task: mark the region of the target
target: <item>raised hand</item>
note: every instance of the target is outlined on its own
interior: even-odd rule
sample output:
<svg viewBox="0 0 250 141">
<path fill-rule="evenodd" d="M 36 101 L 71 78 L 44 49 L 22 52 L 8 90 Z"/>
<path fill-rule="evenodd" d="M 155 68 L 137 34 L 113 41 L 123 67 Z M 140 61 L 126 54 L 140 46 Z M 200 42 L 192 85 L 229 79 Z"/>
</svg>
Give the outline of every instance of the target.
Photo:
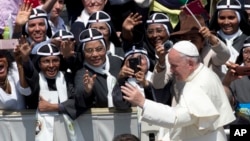
<svg viewBox="0 0 250 141">
<path fill-rule="evenodd" d="M 93 89 L 94 83 L 97 76 L 95 75 L 97 74 L 95 74 L 91 76 L 90 75 L 88 71 L 89 70 L 86 70 L 84 75 L 83 76 L 83 83 L 84 89 L 87 94 L 91 94 L 91 93 Z"/>
<path fill-rule="evenodd" d="M 141 24 L 142 22 L 142 17 L 139 13 L 135 13 L 134 15 L 134 13 L 130 13 L 129 15 L 124 21 L 122 25 L 123 29 L 128 31 L 132 31 L 136 25 Z"/>
<path fill-rule="evenodd" d="M 124 95 L 123 96 L 124 99 L 128 101 L 133 105 L 134 105 L 138 106 L 142 108 L 144 104 L 145 100 L 145 99 L 142 93 L 137 89 L 139 88 L 135 87 L 128 83 L 125 83 L 125 86 L 121 86 L 121 90 Z"/>
<path fill-rule="evenodd" d="M 213 34 L 211 32 L 208 28 L 209 27 L 204 26 L 199 29 L 199 33 L 203 36 L 203 38 L 207 39 L 209 41 L 211 45 L 214 45 L 218 44 L 219 41 L 217 37 Z"/>
<path fill-rule="evenodd" d="M 29 56 L 32 49 L 32 46 L 34 46 L 34 43 L 31 43 L 31 45 L 28 43 L 25 36 L 21 36 L 21 38 L 19 40 L 19 45 L 14 49 L 14 53 L 15 52 L 21 56 L 21 58 L 20 58 L 23 62 L 27 62 L 29 60 Z"/>
<path fill-rule="evenodd" d="M 121 37 L 122 35 L 123 39 L 130 41 L 133 40 L 133 30 L 135 26 L 141 24 L 142 22 L 142 16 L 140 14 L 136 13 L 137 14 L 130 13 L 129 15 L 124 21 L 122 25 L 122 32 L 121 35 L 122 33 Z"/>
<path fill-rule="evenodd" d="M 68 40 L 64 41 L 61 42 L 60 51 L 63 57 L 64 58 L 68 58 L 74 55 L 75 51 L 74 53 L 75 43 L 75 41 L 71 41 L 69 38 Z"/>
<path fill-rule="evenodd" d="M 120 78 L 133 77 L 134 75 L 134 70 L 129 67 L 128 60 L 126 60 L 120 71 L 118 75 L 118 78 Z"/>
<path fill-rule="evenodd" d="M 229 61 L 229 62 L 226 63 L 226 65 L 228 68 L 228 70 L 222 82 L 223 82 L 223 85 L 228 86 L 230 86 L 231 82 L 237 79 L 239 79 L 243 77 L 241 76 L 236 73 L 236 67 L 239 66 L 239 65 Z"/>
<path fill-rule="evenodd" d="M 15 24 L 21 26 L 25 25 L 25 24 L 29 19 L 29 17 L 31 13 L 32 9 L 32 5 L 33 5 L 29 0 L 25 0 L 23 4 L 21 5 L 17 14 Z"/>
<path fill-rule="evenodd" d="M 138 69 L 139 67 L 140 71 L 138 71 L 135 75 L 136 80 L 144 87 L 146 87 L 150 84 L 149 83 L 146 79 L 145 72 L 141 71 L 143 69 L 142 66 L 138 65 Z"/>
</svg>

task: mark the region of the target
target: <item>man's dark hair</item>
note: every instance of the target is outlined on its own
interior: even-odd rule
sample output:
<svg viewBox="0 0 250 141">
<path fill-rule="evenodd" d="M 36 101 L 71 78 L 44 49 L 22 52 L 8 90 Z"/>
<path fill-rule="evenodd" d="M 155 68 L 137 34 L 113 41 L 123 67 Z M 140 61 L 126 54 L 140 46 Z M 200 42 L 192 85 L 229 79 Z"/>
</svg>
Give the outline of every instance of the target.
<svg viewBox="0 0 250 141">
<path fill-rule="evenodd" d="M 113 140 L 114 141 L 140 141 L 139 138 L 138 139 L 135 135 L 131 134 L 119 134 L 121 135 L 117 135 Z"/>
</svg>

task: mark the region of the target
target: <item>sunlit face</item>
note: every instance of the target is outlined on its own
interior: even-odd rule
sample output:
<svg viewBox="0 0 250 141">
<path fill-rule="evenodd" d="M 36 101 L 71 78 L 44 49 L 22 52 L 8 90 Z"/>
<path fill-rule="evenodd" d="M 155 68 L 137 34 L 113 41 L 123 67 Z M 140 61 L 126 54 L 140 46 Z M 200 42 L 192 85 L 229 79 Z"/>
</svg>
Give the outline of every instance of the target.
<svg viewBox="0 0 250 141">
<path fill-rule="evenodd" d="M 96 23 L 91 23 L 90 28 L 94 28 L 98 30 L 100 32 L 101 32 L 104 37 L 105 41 L 108 42 L 109 42 L 110 32 L 108 25 L 104 22 L 100 22 Z"/>
<path fill-rule="evenodd" d="M 30 37 L 34 42 L 38 43 L 44 41 L 46 37 L 46 28 L 45 19 L 43 18 L 36 18 L 38 19 L 33 19 L 28 21 L 28 33 Z"/>
<path fill-rule="evenodd" d="M 84 56 L 84 60 L 89 64 L 95 67 L 98 67 L 104 64 L 106 60 L 106 49 L 102 42 L 99 40 L 95 40 L 87 42 L 86 42 L 85 46 L 83 50 Z"/>
<path fill-rule="evenodd" d="M 249 66 L 250 68 L 250 47 L 247 47 L 243 49 L 243 61 L 245 66 Z"/>
<path fill-rule="evenodd" d="M 52 18 L 56 18 L 59 17 L 63 9 L 64 5 L 64 0 L 57 0 L 57 1 L 54 5 L 50 13 L 50 17 Z"/>
<path fill-rule="evenodd" d="M 195 45 L 200 53 L 201 50 L 204 46 L 205 42 L 204 38 L 202 38 L 201 34 L 197 33 L 193 33 L 191 34 L 185 34 L 180 36 L 181 41 L 182 40 L 186 40 L 191 41 L 194 45 L 195 43 Z"/>
<path fill-rule="evenodd" d="M 107 0 L 82 0 L 83 6 L 84 4 L 84 9 L 86 10 L 88 14 L 91 14 L 97 11 L 101 11 L 103 10 L 105 5 L 107 2 Z"/>
<path fill-rule="evenodd" d="M 1 82 L 6 80 L 6 79 L 8 72 L 8 65 L 9 67 L 8 62 L 6 57 L 0 56 L 0 80 Z"/>
<path fill-rule="evenodd" d="M 224 33 L 225 34 L 230 35 L 236 33 L 239 27 L 239 22 L 236 14 L 234 10 L 220 10 L 218 15 L 218 19 L 217 20 L 219 25 L 221 29 Z"/>
<path fill-rule="evenodd" d="M 49 79 L 55 78 L 55 77 L 59 71 L 60 63 L 60 57 L 58 56 L 49 56 L 45 57 L 41 57 L 40 59 L 39 66 L 41 70 L 41 71 L 45 76 L 47 78 L 51 78 Z"/>
<path fill-rule="evenodd" d="M 148 65 L 150 64 L 148 64 L 146 56 L 140 53 L 137 53 L 133 54 L 127 57 L 125 63 L 128 68 L 129 66 L 129 60 L 128 62 L 129 58 L 140 58 L 140 66 L 142 67 L 140 71 L 144 72 L 146 74 L 148 70 Z"/>
<path fill-rule="evenodd" d="M 178 81 L 185 81 L 192 72 L 192 67 L 189 62 L 186 58 L 185 56 L 181 56 L 181 54 L 174 49 L 171 49 L 169 52 L 169 56 L 168 54 L 170 66 L 170 70 Z"/>
<path fill-rule="evenodd" d="M 162 44 L 168 40 L 169 38 L 169 36 L 166 30 L 163 25 L 164 24 L 149 24 L 146 32 L 147 34 L 148 39 L 151 44 L 155 47 L 160 44 Z"/>
</svg>

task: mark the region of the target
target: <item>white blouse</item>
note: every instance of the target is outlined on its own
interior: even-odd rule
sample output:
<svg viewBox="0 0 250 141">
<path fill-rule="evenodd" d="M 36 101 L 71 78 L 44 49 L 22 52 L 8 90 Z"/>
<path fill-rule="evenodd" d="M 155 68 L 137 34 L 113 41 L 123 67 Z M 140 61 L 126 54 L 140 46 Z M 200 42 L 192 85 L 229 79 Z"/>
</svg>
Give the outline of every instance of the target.
<svg viewBox="0 0 250 141">
<path fill-rule="evenodd" d="M 28 86 L 28 88 L 24 88 L 20 86 L 19 76 L 18 71 L 16 64 L 17 63 L 13 63 L 13 68 L 12 68 L 9 70 L 7 78 L 8 78 L 10 86 L 11 86 L 11 94 L 6 93 L 1 87 L 0 90 L 0 109 L 11 110 L 18 110 L 23 109 L 25 108 L 25 104 L 23 95 L 25 95 L 27 96 L 31 94 L 31 90 Z"/>
</svg>

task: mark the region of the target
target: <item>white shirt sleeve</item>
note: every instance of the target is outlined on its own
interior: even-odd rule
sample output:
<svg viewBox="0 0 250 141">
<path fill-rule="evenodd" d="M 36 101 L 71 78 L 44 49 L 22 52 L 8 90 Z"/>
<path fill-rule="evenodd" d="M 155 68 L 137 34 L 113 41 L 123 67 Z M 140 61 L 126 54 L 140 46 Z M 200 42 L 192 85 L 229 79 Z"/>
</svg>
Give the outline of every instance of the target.
<svg viewBox="0 0 250 141">
<path fill-rule="evenodd" d="M 145 100 L 144 107 L 143 105 L 142 120 L 143 120 L 152 124 L 153 124 L 168 128 L 179 127 L 181 127 L 189 125 L 194 123 L 195 121 L 194 117 L 192 117 L 188 111 L 188 109 L 184 107 L 170 107 L 170 106 L 155 102 L 154 102 L 150 100 Z"/>
</svg>

